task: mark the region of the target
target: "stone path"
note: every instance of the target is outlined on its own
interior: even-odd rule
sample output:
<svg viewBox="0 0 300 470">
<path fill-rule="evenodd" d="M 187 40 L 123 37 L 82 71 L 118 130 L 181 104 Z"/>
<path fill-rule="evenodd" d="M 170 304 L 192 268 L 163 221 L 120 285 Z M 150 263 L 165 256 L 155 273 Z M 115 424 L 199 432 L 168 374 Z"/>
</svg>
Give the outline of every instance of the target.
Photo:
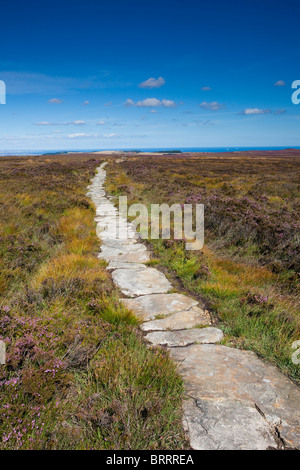
<svg viewBox="0 0 300 470">
<path fill-rule="evenodd" d="M 198 307 L 198 302 L 182 294 L 170 293 L 172 286 L 162 273 L 145 265 L 150 258 L 145 246 L 139 242 L 133 226 L 120 216 L 110 197 L 105 195 L 104 186 L 106 174 L 102 163 L 87 192 L 96 206 L 97 233 L 102 242 L 99 257 L 106 260 L 114 281 L 125 297 L 121 301 L 142 320 L 141 328 L 146 334 L 145 339 L 155 346 L 166 346 L 170 351 L 171 356 L 178 364 L 178 369 L 185 382 L 186 396 L 183 405 L 183 423 L 193 449 L 199 450 L 214 449 L 244 449 L 255 450 L 293 448 L 300 448 L 300 389 L 275 367 L 262 361 L 253 352 L 230 348 L 219 344 L 223 337 L 222 330 L 210 326 L 211 322 L 209 314 Z M 118 238 L 118 233 L 122 235 L 122 239 Z"/>
</svg>

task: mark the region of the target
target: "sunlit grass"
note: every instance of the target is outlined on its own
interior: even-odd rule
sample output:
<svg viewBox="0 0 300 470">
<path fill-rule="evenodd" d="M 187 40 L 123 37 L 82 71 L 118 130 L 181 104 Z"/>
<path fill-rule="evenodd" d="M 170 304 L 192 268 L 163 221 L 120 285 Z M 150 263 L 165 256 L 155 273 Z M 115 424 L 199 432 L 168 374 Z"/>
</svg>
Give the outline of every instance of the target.
<svg viewBox="0 0 300 470">
<path fill-rule="evenodd" d="M 299 167 L 297 158 L 248 158 L 219 156 L 215 158 L 209 156 L 197 158 L 170 158 L 158 157 L 129 159 L 118 166 L 118 177 L 114 166 L 109 166 L 109 189 L 118 194 L 124 194 L 116 178 L 125 177 L 132 191 L 128 195 L 129 203 L 142 202 L 148 207 L 153 203 L 182 203 L 194 193 L 198 201 L 205 204 L 206 242 L 201 252 L 186 252 L 183 242 L 168 243 L 161 240 L 149 240 L 155 256 L 153 263 L 164 268 L 175 281 L 177 288 L 187 293 L 202 297 L 209 304 L 213 314 L 226 334 L 224 344 L 251 349 L 276 364 L 300 382 L 300 369 L 291 361 L 292 343 L 300 338 L 299 295 L 297 277 L 297 261 L 295 249 L 297 242 L 294 225 L 297 221 L 296 209 L 299 196 L 298 177 Z M 253 229 L 249 230 L 249 216 L 254 217 Z M 214 200 L 218 201 L 218 212 L 214 212 Z M 280 224 L 286 232 L 285 236 L 279 231 Z M 227 213 L 231 218 L 225 224 Z M 240 206 L 234 202 L 241 200 Z M 248 218 L 243 217 L 248 210 Z M 143 180 L 143 187 L 138 187 Z M 287 230 L 288 224 L 292 230 Z"/>
<path fill-rule="evenodd" d="M 7 365 L 0 368 L 0 449 L 180 449 L 186 447 L 181 421 L 182 383 L 166 351 L 147 347 L 138 328 L 139 320 L 121 303 L 104 261 L 98 259 L 99 245 L 94 223 L 95 209 L 85 195 L 87 186 L 99 162 L 87 156 L 54 156 L 50 159 L 35 158 L 30 161 L 19 159 L 3 159 L 0 163 L 0 178 L 2 183 L 0 197 L 0 240 L 0 339 L 7 343 Z"/>
<path fill-rule="evenodd" d="M 106 269 L 101 264 L 96 257 L 76 254 L 62 254 L 61 256 L 54 258 L 42 265 L 32 280 L 32 285 L 36 290 L 40 287 L 42 283 L 48 279 L 52 279 L 56 282 L 71 281 L 75 279 L 81 279 L 87 282 L 92 282 L 96 280 L 102 282 L 108 279 L 108 275 Z"/>
</svg>

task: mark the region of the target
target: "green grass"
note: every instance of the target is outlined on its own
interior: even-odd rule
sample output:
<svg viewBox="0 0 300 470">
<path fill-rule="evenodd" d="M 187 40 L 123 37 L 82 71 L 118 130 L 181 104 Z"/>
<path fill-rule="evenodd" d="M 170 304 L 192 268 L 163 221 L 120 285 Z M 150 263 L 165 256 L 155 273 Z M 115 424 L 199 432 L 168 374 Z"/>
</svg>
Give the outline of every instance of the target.
<svg viewBox="0 0 300 470">
<path fill-rule="evenodd" d="M 174 365 L 165 350 L 147 347 L 138 327 L 139 320 L 120 303 L 118 294 L 105 267 L 105 263 L 97 258 L 100 243 L 96 236 L 94 220 L 95 210 L 85 195 L 89 181 L 100 162 L 86 155 L 33 158 L 30 162 L 25 159 L 1 159 L 0 166 L 1 251 L 0 256 L 0 336 L 7 344 L 7 366 L 0 366 L 0 449 L 179 449 L 187 447 L 181 424 L 181 406 L 183 387 Z"/>
<path fill-rule="evenodd" d="M 204 300 L 226 335 L 224 344 L 252 350 L 278 366 L 295 380 L 300 382 L 300 366 L 292 363 L 292 342 L 300 339 L 299 295 L 297 241 L 295 233 L 299 195 L 297 176 L 299 172 L 299 159 L 292 157 L 254 157 L 222 155 L 215 158 L 209 156 L 192 158 L 184 157 L 133 157 L 118 165 L 111 163 L 107 168 L 108 172 L 107 189 L 113 194 L 127 193 L 129 204 L 139 202 L 148 206 L 153 203 L 188 203 L 191 194 L 202 195 L 197 201 L 205 204 L 206 241 L 203 250 L 196 252 L 186 252 L 183 241 L 149 240 L 154 256 L 151 262 L 168 273 L 176 289 Z M 278 237 L 278 231 L 286 233 L 284 237 Z M 284 206 L 284 214 L 278 210 Z"/>
</svg>

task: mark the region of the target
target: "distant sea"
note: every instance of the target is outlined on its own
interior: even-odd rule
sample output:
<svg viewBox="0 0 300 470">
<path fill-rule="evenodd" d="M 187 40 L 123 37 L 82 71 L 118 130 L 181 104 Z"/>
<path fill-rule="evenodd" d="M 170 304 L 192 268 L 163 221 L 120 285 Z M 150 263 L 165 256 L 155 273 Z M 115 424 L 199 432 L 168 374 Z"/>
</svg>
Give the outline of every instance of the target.
<svg viewBox="0 0 300 470">
<path fill-rule="evenodd" d="M 34 150 L 36 151 L 28 150 L 0 150 L 0 156 L 31 156 L 47 154 L 75 153 L 77 152 L 114 151 L 123 151 L 127 152 L 131 151 L 148 152 L 178 151 L 185 152 L 208 152 L 217 153 L 226 152 L 249 151 L 253 151 L 255 150 L 262 151 L 283 150 L 291 148 L 294 149 L 300 149 L 299 145 L 290 147 L 288 146 L 277 147 L 279 146 L 269 147 L 263 147 L 257 146 L 259 147 L 176 147 L 160 148 L 162 147 L 154 148 L 125 148 L 103 149 L 87 149 L 65 150 Z"/>
</svg>

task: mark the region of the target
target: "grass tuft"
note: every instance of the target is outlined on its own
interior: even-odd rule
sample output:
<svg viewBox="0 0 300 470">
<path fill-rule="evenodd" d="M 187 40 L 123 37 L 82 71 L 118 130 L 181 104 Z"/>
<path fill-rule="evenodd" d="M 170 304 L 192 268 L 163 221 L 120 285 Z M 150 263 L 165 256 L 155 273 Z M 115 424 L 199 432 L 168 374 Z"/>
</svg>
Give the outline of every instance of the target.
<svg viewBox="0 0 300 470">
<path fill-rule="evenodd" d="M 129 157 L 117 167 L 113 165 L 108 166 L 108 189 L 114 194 L 124 194 L 124 190 L 118 181 L 125 181 L 130 190 L 127 194 L 129 204 L 138 202 L 146 205 L 168 203 L 191 204 L 203 203 L 205 207 L 205 245 L 200 252 L 186 252 L 183 240 L 148 240 L 155 256 L 154 263 L 180 282 L 176 284 L 179 289 L 205 301 L 219 325 L 226 334 L 226 344 L 252 350 L 277 365 L 300 383 L 300 367 L 292 362 L 292 342 L 300 339 L 299 294 L 299 156 L 290 154 L 264 156 L 244 154 L 208 155 L 191 156 L 185 155 L 169 156 Z"/>
<path fill-rule="evenodd" d="M 0 339 L 5 341 L 7 350 L 6 365 L 0 367 L 0 449 L 181 449 L 187 446 L 181 424 L 182 383 L 168 354 L 162 349 L 148 348 L 138 329 L 139 320 L 119 302 L 118 294 L 103 261 L 98 259 L 99 245 L 95 230 L 94 209 L 85 194 L 89 181 L 100 162 L 86 154 L 73 156 L 34 157 L 30 161 L 20 158 L 1 159 L 0 226 Z"/>
</svg>

